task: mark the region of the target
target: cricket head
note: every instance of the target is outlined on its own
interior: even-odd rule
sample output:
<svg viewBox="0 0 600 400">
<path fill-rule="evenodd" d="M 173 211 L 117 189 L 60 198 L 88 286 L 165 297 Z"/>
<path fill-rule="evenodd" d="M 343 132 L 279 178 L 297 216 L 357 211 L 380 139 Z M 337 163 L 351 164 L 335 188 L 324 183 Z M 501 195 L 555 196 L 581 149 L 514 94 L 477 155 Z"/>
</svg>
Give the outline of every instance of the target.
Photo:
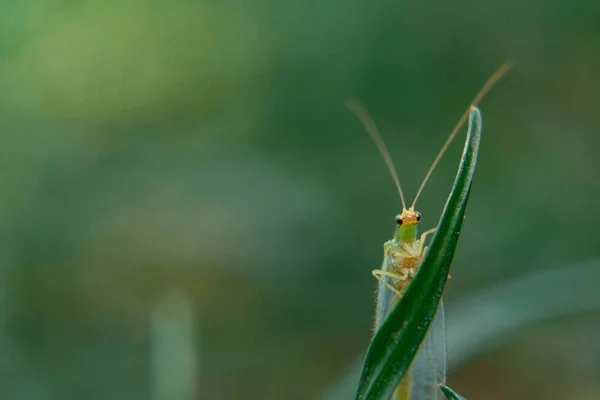
<svg viewBox="0 0 600 400">
<path fill-rule="evenodd" d="M 402 213 L 396 216 L 395 220 L 397 225 L 397 228 L 395 234 L 395 239 L 400 242 L 412 242 L 416 239 L 417 229 L 417 225 L 421 219 L 421 214 L 412 207 L 408 208 L 410 209 L 403 208 Z"/>
<path fill-rule="evenodd" d="M 409 226 L 417 224 L 421 219 L 421 215 L 417 210 L 416 212 L 412 206 L 408 209 L 404 208 L 401 214 L 397 215 L 395 219 L 398 226 Z"/>
</svg>

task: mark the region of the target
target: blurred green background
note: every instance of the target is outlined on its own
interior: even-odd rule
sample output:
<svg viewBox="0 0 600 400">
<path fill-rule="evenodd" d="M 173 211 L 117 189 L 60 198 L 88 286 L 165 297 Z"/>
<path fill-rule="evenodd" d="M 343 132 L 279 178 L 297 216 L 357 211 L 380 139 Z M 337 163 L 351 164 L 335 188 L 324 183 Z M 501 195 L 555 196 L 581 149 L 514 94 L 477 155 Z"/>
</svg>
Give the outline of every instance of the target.
<svg viewBox="0 0 600 400">
<path fill-rule="evenodd" d="M 391 179 L 373 144 L 343 103 L 350 95 L 359 98 L 371 112 L 391 151 L 408 198 L 412 198 L 436 152 L 484 80 L 506 59 L 517 65 L 482 103 L 484 135 L 473 191 L 446 298 L 450 304 L 492 286 L 535 271 L 565 267 L 599 257 L 600 139 L 600 38 L 598 2 L 511 0 L 502 2 L 456 1 L 236 1 L 132 0 L 78 1 L 7 0 L 0 4 L 0 399 L 313 399 L 323 392 L 365 352 L 370 336 L 375 281 L 369 272 L 381 262 L 383 242 L 390 237 L 400 205 Z M 600 399 L 600 313 L 591 312 L 529 327 L 503 347 L 461 365 L 450 374 L 450 385 L 472 399 Z M 434 226 L 453 180 L 462 143 L 454 143 L 425 189 L 418 204 L 425 227 Z"/>
</svg>

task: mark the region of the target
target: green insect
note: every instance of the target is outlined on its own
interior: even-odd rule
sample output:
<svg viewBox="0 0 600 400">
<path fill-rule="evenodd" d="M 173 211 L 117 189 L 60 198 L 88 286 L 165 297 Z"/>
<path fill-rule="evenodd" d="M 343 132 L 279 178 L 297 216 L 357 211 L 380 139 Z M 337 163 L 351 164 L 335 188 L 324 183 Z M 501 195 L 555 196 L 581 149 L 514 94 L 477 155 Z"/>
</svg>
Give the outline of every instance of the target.
<svg viewBox="0 0 600 400">
<path fill-rule="evenodd" d="M 402 212 L 395 217 L 396 226 L 392 239 L 384 243 L 384 251 L 382 267 L 372 271 L 372 275 L 379 281 L 375 322 L 375 331 L 382 325 L 393 303 L 399 300 L 417 272 L 427 253 L 428 248 L 425 244 L 428 236 L 435 232 L 436 228 L 429 229 L 418 235 L 418 225 L 421 220 L 421 214 L 415 210 L 415 205 L 424 187 L 438 163 L 470 115 L 481 123 L 481 116 L 477 106 L 493 85 L 511 68 L 508 63 L 501 66 L 485 83 L 475 97 L 470 106 L 463 114 L 434 160 L 423 180 L 411 205 L 407 208 L 402 188 L 390 155 L 381 136 L 366 109 L 355 100 L 349 100 L 346 105 L 360 120 L 378 148 L 396 185 L 402 205 Z M 446 369 L 446 351 L 443 303 L 440 302 L 436 316 L 431 324 L 423 343 L 411 366 L 410 379 L 403 379 L 396 390 L 394 399 L 441 399 L 443 395 L 437 388 L 439 383 L 445 383 Z"/>
</svg>

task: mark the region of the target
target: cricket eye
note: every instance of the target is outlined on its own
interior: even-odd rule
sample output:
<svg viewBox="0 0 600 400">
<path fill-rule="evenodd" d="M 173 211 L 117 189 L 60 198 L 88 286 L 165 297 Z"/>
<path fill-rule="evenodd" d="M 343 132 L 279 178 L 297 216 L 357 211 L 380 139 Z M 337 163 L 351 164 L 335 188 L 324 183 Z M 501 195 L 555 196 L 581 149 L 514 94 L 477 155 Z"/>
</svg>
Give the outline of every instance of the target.
<svg viewBox="0 0 600 400">
<path fill-rule="evenodd" d="M 421 219 L 421 214 L 418 212 L 416 212 L 416 220 L 418 223 Z"/>
<path fill-rule="evenodd" d="M 399 215 L 397 215 L 396 218 L 396 222 L 398 225 L 402 225 L 403 224 L 403 220 L 401 216 Z"/>
</svg>

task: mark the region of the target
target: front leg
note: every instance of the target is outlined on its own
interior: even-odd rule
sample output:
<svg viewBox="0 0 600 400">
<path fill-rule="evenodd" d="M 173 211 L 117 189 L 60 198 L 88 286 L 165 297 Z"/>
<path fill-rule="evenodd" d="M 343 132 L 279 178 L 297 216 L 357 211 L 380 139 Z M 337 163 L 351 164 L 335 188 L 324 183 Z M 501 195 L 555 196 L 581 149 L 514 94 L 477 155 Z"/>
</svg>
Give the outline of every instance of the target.
<svg viewBox="0 0 600 400">
<path fill-rule="evenodd" d="M 393 292 L 400 298 L 402 298 L 402 293 L 393 286 L 384 280 L 383 277 L 384 276 L 399 280 L 405 280 L 408 278 L 402 275 L 385 271 L 379 270 L 373 270 L 372 275 L 382 284 Z"/>
<path fill-rule="evenodd" d="M 437 226 L 433 228 L 423 232 L 420 237 L 419 241 L 419 245 L 418 249 L 421 256 L 425 256 L 424 255 L 427 250 L 427 247 L 423 246 L 425 245 L 425 241 L 427 236 L 433 233 L 437 230 Z"/>
</svg>

